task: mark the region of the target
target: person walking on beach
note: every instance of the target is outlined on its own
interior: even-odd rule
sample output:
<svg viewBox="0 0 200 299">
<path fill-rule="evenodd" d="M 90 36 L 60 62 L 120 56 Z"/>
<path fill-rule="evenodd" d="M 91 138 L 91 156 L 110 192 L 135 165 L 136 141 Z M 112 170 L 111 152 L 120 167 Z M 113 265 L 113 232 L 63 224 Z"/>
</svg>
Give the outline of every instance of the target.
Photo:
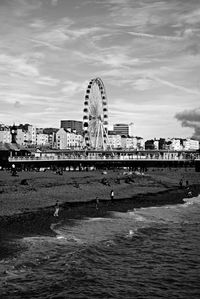
<svg viewBox="0 0 200 299">
<path fill-rule="evenodd" d="M 96 197 L 96 210 L 100 209 L 99 208 L 99 199 L 100 198 Z"/>
<path fill-rule="evenodd" d="M 59 203 L 57 199 L 55 206 L 55 208 L 54 217 L 58 217 L 59 215 L 58 216 L 59 210 Z"/>
<path fill-rule="evenodd" d="M 114 198 L 114 192 L 115 191 L 111 190 L 110 194 L 111 202 Z"/>
<path fill-rule="evenodd" d="M 179 185 L 182 190 L 183 184 L 183 179 L 180 179 L 179 184 Z"/>
</svg>

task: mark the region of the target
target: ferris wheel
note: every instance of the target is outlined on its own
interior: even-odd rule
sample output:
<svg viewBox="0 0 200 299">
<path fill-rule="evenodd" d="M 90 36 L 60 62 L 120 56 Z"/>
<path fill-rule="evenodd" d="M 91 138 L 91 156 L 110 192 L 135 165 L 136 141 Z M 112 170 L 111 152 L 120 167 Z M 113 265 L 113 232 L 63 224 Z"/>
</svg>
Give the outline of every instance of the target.
<svg viewBox="0 0 200 299">
<path fill-rule="evenodd" d="M 100 78 L 95 78 L 90 81 L 87 87 L 85 97 L 83 113 L 83 127 L 84 131 L 85 143 L 86 147 L 96 149 L 101 149 L 105 150 L 110 145 L 108 137 L 108 113 L 107 100 L 105 88 L 103 82 Z"/>
</svg>

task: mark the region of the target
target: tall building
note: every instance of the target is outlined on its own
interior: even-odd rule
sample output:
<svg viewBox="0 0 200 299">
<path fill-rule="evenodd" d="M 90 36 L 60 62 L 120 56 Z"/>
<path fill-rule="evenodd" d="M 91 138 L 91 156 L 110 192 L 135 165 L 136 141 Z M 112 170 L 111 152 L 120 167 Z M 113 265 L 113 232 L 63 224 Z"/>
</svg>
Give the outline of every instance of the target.
<svg viewBox="0 0 200 299">
<path fill-rule="evenodd" d="M 131 122 L 129 125 L 129 137 L 134 137 L 134 123 Z"/>
<path fill-rule="evenodd" d="M 114 131 L 116 135 L 125 136 L 129 136 L 129 125 L 127 124 L 115 124 L 113 128 L 113 132 Z"/>
<path fill-rule="evenodd" d="M 61 120 L 61 125 L 60 127 L 70 132 L 70 131 L 72 132 L 76 132 L 78 134 L 82 135 L 83 133 L 83 125 L 82 121 L 70 120 Z"/>
</svg>

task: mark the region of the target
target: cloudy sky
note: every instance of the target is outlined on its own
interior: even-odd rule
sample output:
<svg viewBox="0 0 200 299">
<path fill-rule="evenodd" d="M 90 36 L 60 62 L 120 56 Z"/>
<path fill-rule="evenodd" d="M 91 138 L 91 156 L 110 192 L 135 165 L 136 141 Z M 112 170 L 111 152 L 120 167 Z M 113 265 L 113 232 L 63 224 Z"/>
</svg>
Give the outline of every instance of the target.
<svg viewBox="0 0 200 299">
<path fill-rule="evenodd" d="M 85 91 L 91 78 L 99 77 L 103 80 L 107 93 L 110 125 L 121 122 L 126 123 L 133 122 L 135 126 L 135 135 L 146 138 L 161 137 L 200 137 L 200 0 L 74 0 L 0 0 L 0 122 L 5 124 L 22 123 L 30 123 L 40 127 L 60 127 L 60 119 L 71 119 L 82 120 L 82 114 Z"/>
</svg>

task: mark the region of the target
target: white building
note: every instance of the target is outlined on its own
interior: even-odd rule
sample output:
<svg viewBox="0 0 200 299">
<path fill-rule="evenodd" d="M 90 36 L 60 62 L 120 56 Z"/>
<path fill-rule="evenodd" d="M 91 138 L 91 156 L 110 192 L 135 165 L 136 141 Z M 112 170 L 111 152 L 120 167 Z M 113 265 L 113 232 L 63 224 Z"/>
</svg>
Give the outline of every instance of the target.
<svg viewBox="0 0 200 299">
<path fill-rule="evenodd" d="M 157 150 L 159 149 L 159 140 L 154 139 L 154 149 Z"/>
<path fill-rule="evenodd" d="M 48 134 L 38 133 L 40 134 L 36 134 L 36 145 L 41 146 L 48 146 L 49 144 L 49 136 Z"/>
<path fill-rule="evenodd" d="M 70 148 L 77 149 L 81 149 L 83 145 L 83 136 L 81 135 L 70 132 L 69 132 L 63 128 L 60 128 L 56 134 L 56 144 L 58 149 L 72 149 Z"/>
<path fill-rule="evenodd" d="M 5 143 L 11 143 L 11 136 L 10 129 L 8 127 L 2 126 L 0 128 L 0 142 Z"/>
<path fill-rule="evenodd" d="M 21 145 L 25 145 L 26 144 L 25 139 L 26 141 L 26 136 L 24 135 L 26 135 L 24 130 L 22 129 L 17 129 L 16 142 Z"/>
<path fill-rule="evenodd" d="M 129 125 L 129 137 L 134 137 L 134 124 L 132 121 Z"/>
<path fill-rule="evenodd" d="M 198 150 L 200 147 L 199 142 L 198 140 L 188 139 L 184 139 L 183 142 L 183 148 L 186 150 Z"/>
<path fill-rule="evenodd" d="M 116 135 L 112 134 L 110 135 L 108 135 L 108 137 L 111 148 L 116 149 L 120 148 L 122 147 L 121 140 L 122 139 L 120 135 Z"/>
<path fill-rule="evenodd" d="M 181 143 L 181 140 L 176 138 L 173 138 L 169 141 L 171 141 L 170 150 L 172 150 L 179 151 L 183 149 L 183 147 Z"/>
<path fill-rule="evenodd" d="M 28 130 L 30 137 L 30 143 L 34 144 L 32 145 L 36 144 L 36 127 L 31 125 L 28 126 Z"/>
<path fill-rule="evenodd" d="M 136 137 L 137 139 L 137 149 L 140 150 L 144 150 L 145 148 L 145 140 L 141 137 Z"/>
<path fill-rule="evenodd" d="M 125 138 L 126 137 L 122 138 L 122 148 L 133 150 L 140 150 L 144 149 L 145 145 L 145 142 L 143 138 L 139 137 L 127 137 Z"/>
</svg>

